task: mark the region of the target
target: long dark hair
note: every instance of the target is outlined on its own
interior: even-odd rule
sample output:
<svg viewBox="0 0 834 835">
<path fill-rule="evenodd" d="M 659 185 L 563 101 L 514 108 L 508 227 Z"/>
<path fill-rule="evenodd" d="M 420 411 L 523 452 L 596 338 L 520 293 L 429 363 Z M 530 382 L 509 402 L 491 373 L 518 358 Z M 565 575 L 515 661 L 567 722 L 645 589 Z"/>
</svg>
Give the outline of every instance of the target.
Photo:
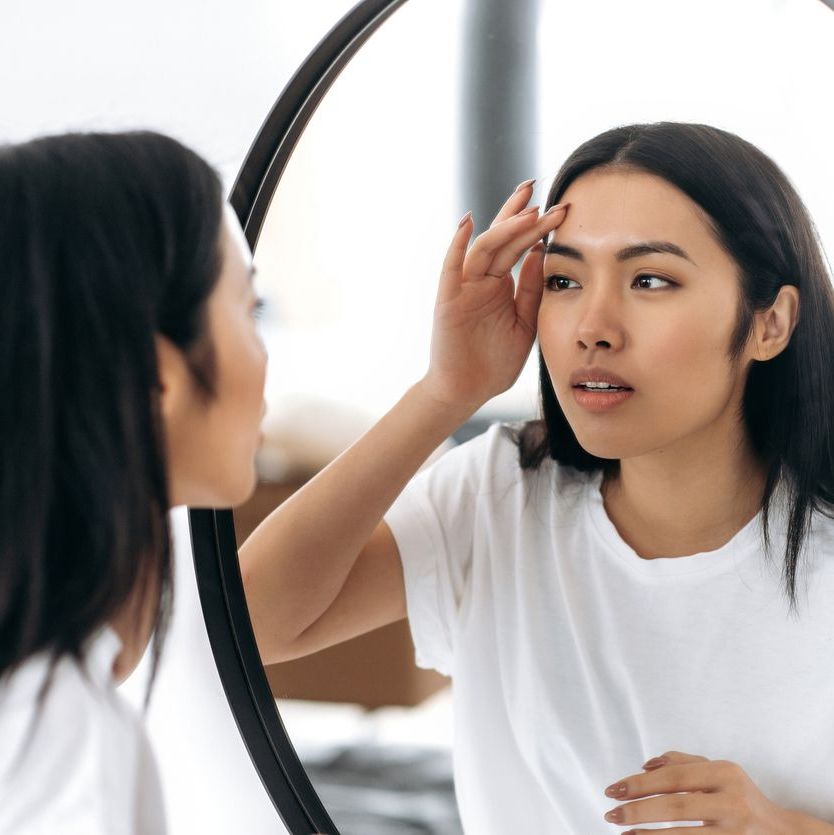
<svg viewBox="0 0 834 835">
<path fill-rule="evenodd" d="M 707 125 L 664 122 L 621 127 L 605 132 L 581 145 L 565 162 L 551 186 L 546 205 L 552 207 L 579 176 L 596 168 L 626 167 L 662 177 L 700 206 L 708 214 L 717 240 L 738 265 L 740 276 L 739 317 L 727 351 L 731 363 L 739 358 L 751 332 L 755 313 L 771 307 L 782 285 L 797 286 L 801 298 L 798 322 L 787 347 L 776 358 L 751 365 L 743 398 L 743 420 L 754 449 L 767 468 L 762 515 L 766 551 L 770 544 L 768 524 L 771 501 L 780 482 L 785 486 L 789 516 L 783 576 L 792 611 L 796 611 L 796 574 L 798 561 L 814 510 L 834 516 L 834 313 L 834 291 L 815 228 L 802 201 L 782 171 L 760 149 L 731 133 Z M 517 434 L 521 467 L 536 468 L 548 457 L 583 471 L 616 472 L 620 462 L 594 456 L 581 447 L 557 401 L 543 357 L 539 351 L 542 419 L 526 423 Z"/>
<path fill-rule="evenodd" d="M 172 138 L 150 132 L 66 134 L 0 147 L 0 447 L 0 679 L 34 654 L 46 650 L 53 663 L 63 655 L 80 656 L 87 638 L 131 601 L 156 602 L 150 681 L 155 675 L 171 609 L 172 579 L 168 517 L 169 500 L 160 412 L 155 334 L 163 335 L 182 350 L 201 392 L 212 394 L 213 358 L 205 317 L 206 300 L 219 277 L 222 185 L 215 171 L 199 156 Z"/>
</svg>

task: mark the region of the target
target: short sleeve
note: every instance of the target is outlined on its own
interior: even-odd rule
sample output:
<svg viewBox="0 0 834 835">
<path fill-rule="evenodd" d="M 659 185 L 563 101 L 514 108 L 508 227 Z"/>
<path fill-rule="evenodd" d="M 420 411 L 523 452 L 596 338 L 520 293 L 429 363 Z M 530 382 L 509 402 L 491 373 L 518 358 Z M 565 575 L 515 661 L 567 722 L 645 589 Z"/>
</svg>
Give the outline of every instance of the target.
<svg viewBox="0 0 834 835">
<path fill-rule="evenodd" d="M 403 567 L 408 617 L 418 666 L 434 669 L 451 676 L 458 616 L 470 582 L 474 536 L 479 510 L 479 498 L 489 487 L 493 475 L 490 471 L 491 449 L 505 437 L 505 428 L 496 423 L 483 434 L 450 450 L 432 465 L 415 476 L 388 511 L 384 520 L 391 530 L 398 547 Z"/>
</svg>

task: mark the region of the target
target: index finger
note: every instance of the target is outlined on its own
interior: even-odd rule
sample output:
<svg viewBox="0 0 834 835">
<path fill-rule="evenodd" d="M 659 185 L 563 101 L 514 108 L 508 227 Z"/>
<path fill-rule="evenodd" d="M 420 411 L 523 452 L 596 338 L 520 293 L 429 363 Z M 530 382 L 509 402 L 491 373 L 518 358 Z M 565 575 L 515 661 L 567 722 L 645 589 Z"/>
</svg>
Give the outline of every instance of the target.
<svg viewBox="0 0 834 835">
<path fill-rule="evenodd" d="M 607 789 L 606 795 L 617 799 L 638 798 L 659 794 L 698 791 L 715 791 L 721 787 L 723 772 L 714 761 L 675 764 L 640 774 L 630 775 Z"/>
<path fill-rule="evenodd" d="M 536 180 L 530 179 L 519 184 L 516 189 L 505 202 L 491 223 L 490 228 L 516 214 L 524 208 L 530 200 Z"/>
</svg>

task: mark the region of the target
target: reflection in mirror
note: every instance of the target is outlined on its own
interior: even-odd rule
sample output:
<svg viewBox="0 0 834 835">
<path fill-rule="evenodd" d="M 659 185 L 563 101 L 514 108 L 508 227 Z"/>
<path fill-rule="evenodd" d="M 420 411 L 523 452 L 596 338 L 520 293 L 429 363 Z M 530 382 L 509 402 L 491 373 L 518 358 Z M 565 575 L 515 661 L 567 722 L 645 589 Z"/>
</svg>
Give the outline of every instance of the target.
<svg viewBox="0 0 834 835">
<path fill-rule="evenodd" d="M 426 372 L 439 269 L 462 212 L 485 203 L 477 183 L 494 181 L 494 152 L 506 137 L 473 118 L 469 99 L 480 78 L 465 74 L 475 59 L 501 68 L 507 56 L 489 22 L 491 3 L 410 2 L 392 17 L 350 63 L 316 112 L 280 181 L 255 253 L 260 294 L 267 299 L 262 328 L 271 358 L 259 488 L 250 503 L 234 513 L 239 545 L 254 527 L 375 423 Z M 578 144 L 616 125 L 660 121 L 702 122 L 735 132 L 771 156 L 797 187 L 830 250 L 832 175 L 825 141 L 833 126 L 824 83 L 834 76 L 834 15 L 817 0 L 728 0 L 670 4 L 657 1 L 562 3 L 542 0 L 526 51 L 539 83 L 530 105 L 527 167 L 508 176 L 474 221 L 483 230 L 520 179 L 537 177 L 529 205 L 543 204 L 555 172 Z M 635 656 L 616 643 L 629 630 L 600 615 L 586 589 L 554 592 L 546 581 L 526 599 L 528 642 L 488 623 L 478 650 L 488 666 L 494 653 L 506 666 L 498 670 L 473 677 L 456 677 L 458 790 L 464 821 L 472 832 L 532 831 L 546 823 L 552 831 L 603 831 L 602 813 L 615 804 L 602 793 L 608 783 L 640 771 L 643 760 L 674 748 L 717 759 L 733 759 L 734 752 L 768 763 L 768 745 L 724 734 L 726 747 L 704 750 L 706 716 L 676 716 L 674 705 L 628 693 Z M 459 832 L 452 784 L 452 700 L 448 677 L 415 665 L 412 636 L 391 587 L 390 541 L 374 539 L 374 551 L 356 576 L 334 580 L 330 600 L 346 589 L 355 608 L 331 620 L 298 616 L 309 642 L 298 643 L 292 655 L 383 624 L 388 625 L 306 657 L 280 661 L 264 619 L 269 582 L 248 583 L 253 619 L 281 716 L 314 784 L 341 832 Z M 715 531 L 707 545 L 694 537 L 692 550 L 672 536 L 683 559 L 645 559 L 654 546 L 633 531 L 623 503 L 616 515 L 613 492 L 590 513 L 608 547 L 635 560 L 606 569 L 639 578 L 630 601 L 635 622 L 653 610 L 660 619 L 637 630 L 649 665 L 664 657 L 672 681 L 664 695 L 686 686 L 690 700 L 705 680 L 704 669 L 723 647 L 692 644 L 684 622 L 669 623 L 668 604 L 698 584 L 684 575 L 695 555 L 718 553 L 739 528 Z M 532 352 L 515 385 L 448 432 L 431 436 L 432 415 L 411 428 L 435 458 L 497 421 L 529 420 L 538 414 L 538 351 Z M 377 473 L 392 448 L 381 443 L 349 482 L 324 487 L 316 516 L 297 503 L 293 525 L 323 530 L 343 513 L 345 542 L 366 524 L 350 501 L 388 507 Z M 598 639 L 596 656 L 559 667 L 558 624 L 583 624 Z M 743 625 L 733 625 L 748 639 L 745 667 L 765 693 L 776 658 Z M 423 665 L 440 657 L 424 611 L 425 591 L 409 589 L 411 629 L 421 629 Z M 274 596 L 274 611 L 303 610 L 305 589 L 288 581 Z M 777 803 L 797 801 L 776 778 L 788 778 L 774 764 L 757 772 Z M 303 560 L 324 578 L 329 565 L 312 531 Z M 624 193 L 574 191 L 569 198 L 610 207 Z M 443 496 L 467 519 L 466 484 Z M 762 715 L 781 715 L 789 726 L 796 719 L 783 702 L 772 701 Z M 471 594 L 464 573 L 436 594 Z M 623 218 L 599 209 L 590 220 L 606 217 L 604 232 L 614 234 Z M 805 810 L 834 817 L 834 810 L 809 793 Z M 709 710 L 719 724 L 737 715 L 721 701 Z M 379 588 L 380 612 L 353 587 Z M 671 656 L 655 630 L 663 628 L 679 637 Z M 586 669 L 586 681 L 559 681 L 560 670 Z M 676 205 L 671 197 L 655 223 L 667 229 Z M 687 333 L 680 327 L 658 346 L 681 345 Z M 604 712 L 618 693 L 626 716 Z M 697 234 L 691 241 L 710 257 L 720 257 Z M 500 724 L 494 702 L 503 700 L 509 713 Z M 583 746 L 577 747 L 569 727 L 582 728 Z M 609 309 L 588 331 L 611 324 Z M 782 620 L 781 597 L 766 603 Z M 560 700 L 561 693 L 578 693 L 575 702 Z M 587 746 L 600 751 L 588 766 Z M 437 619 L 434 629 L 458 629 Z M 459 546 L 479 554 L 470 539 Z"/>
</svg>

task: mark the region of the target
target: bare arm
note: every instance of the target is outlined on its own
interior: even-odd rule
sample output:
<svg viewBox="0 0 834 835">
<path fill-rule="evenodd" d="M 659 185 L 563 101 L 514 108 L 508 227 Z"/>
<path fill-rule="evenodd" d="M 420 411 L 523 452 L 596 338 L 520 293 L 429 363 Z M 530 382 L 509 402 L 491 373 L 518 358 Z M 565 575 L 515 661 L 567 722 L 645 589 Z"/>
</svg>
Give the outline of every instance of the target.
<svg viewBox="0 0 834 835">
<path fill-rule="evenodd" d="M 267 663 L 303 655 L 406 617 L 403 577 L 396 542 L 381 518 L 429 454 L 469 416 L 465 410 L 456 412 L 433 399 L 419 382 L 364 436 L 278 508 L 251 534 L 239 551 L 247 600 L 262 657 Z"/>
<path fill-rule="evenodd" d="M 564 209 L 541 217 L 534 211 L 522 212 L 531 192 L 528 187 L 512 194 L 490 228 L 466 251 L 473 223 L 466 218 L 456 232 L 444 262 L 435 309 L 430 368 L 425 377 L 409 389 L 400 401 L 365 435 L 263 521 L 240 549 L 241 568 L 252 622 L 263 660 L 269 663 L 307 654 L 407 616 L 402 569 L 396 544 L 382 518 L 400 492 L 432 451 L 487 400 L 510 386 L 517 377 L 532 346 L 542 289 L 542 248 L 537 247 L 526 256 L 516 291 L 510 269 L 527 249 L 564 219 Z"/>
</svg>

